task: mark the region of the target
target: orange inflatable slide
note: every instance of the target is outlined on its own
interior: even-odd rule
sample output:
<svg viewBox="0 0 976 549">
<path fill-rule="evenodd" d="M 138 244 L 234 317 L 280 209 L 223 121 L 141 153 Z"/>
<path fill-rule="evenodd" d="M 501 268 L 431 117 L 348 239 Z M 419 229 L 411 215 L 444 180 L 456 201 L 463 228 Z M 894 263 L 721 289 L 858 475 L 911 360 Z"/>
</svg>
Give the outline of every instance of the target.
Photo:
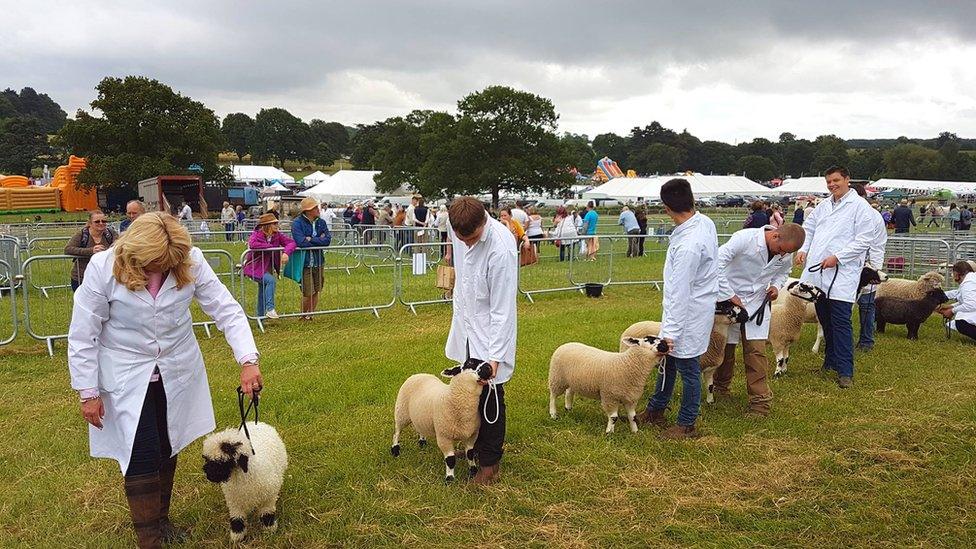
<svg viewBox="0 0 976 549">
<path fill-rule="evenodd" d="M 58 167 L 55 171 L 50 187 L 59 189 L 61 196 L 61 207 L 66 211 L 89 211 L 98 209 L 97 192 L 93 189 L 84 189 L 77 186 L 77 176 L 86 166 L 85 159 L 71 155 L 67 165 Z"/>
</svg>

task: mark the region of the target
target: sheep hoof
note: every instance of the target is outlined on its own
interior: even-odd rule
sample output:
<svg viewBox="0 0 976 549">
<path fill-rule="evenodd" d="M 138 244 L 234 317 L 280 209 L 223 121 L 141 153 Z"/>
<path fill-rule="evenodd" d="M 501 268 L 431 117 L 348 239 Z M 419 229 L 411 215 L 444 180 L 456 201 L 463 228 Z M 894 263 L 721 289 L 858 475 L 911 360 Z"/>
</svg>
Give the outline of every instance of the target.
<svg viewBox="0 0 976 549">
<path fill-rule="evenodd" d="M 554 420 L 558 419 L 558 415 L 554 413 L 551 413 L 550 416 L 551 419 Z"/>
<path fill-rule="evenodd" d="M 275 531 L 277 524 L 276 517 L 275 513 L 268 513 L 260 516 L 260 520 L 266 531 Z"/>
<path fill-rule="evenodd" d="M 427 440 L 423 438 L 420 438 L 418 441 L 418 445 L 421 449 L 422 448 L 426 447 L 427 443 Z"/>
<path fill-rule="evenodd" d="M 445 484 L 449 484 L 453 482 L 455 478 L 453 475 L 451 475 L 445 477 L 444 482 Z"/>
<path fill-rule="evenodd" d="M 401 445 L 397 444 L 392 446 L 390 450 L 393 457 L 398 457 L 400 454 L 400 446 Z"/>
</svg>

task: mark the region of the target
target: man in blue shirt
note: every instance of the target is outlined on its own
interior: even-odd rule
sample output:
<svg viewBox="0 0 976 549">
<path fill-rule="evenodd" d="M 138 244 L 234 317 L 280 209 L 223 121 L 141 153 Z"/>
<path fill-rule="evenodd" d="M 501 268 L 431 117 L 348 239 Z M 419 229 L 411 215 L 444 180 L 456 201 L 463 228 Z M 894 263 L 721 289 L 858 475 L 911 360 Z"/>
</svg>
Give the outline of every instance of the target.
<svg viewBox="0 0 976 549">
<path fill-rule="evenodd" d="M 628 248 L 627 257 L 638 257 L 638 245 L 640 229 L 635 213 L 624 205 L 618 219 L 618 225 L 622 225 L 626 234 L 632 235 L 628 237 Z"/>
<path fill-rule="evenodd" d="M 319 248 L 329 246 L 331 242 L 331 235 L 327 224 L 319 216 L 319 204 L 313 197 L 305 197 L 300 204 L 303 213 L 292 221 L 292 237 L 299 248 Z M 305 250 L 301 285 L 302 293 L 302 313 L 309 313 L 316 310 L 319 296 L 323 283 L 323 273 L 324 259 L 323 252 L 319 249 Z M 305 315 L 304 320 L 311 320 L 311 315 Z"/>
<path fill-rule="evenodd" d="M 593 200 L 589 201 L 586 206 L 587 211 L 583 219 L 583 230 L 582 234 L 587 235 L 592 235 L 592 238 L 586 239 L 587 251 L 587 261 L 596 261 L 596 257 L 599 247 L 599 240 L 596 236 L 598 217 Z"/>
<path fill-rule="evenodd" d="M 126 218 L 120 222 L 120 233 L 126 231 L 127 229 L 136 218 L 145 213 L 145 206 L 138 200 L 130 200 L 126 206 Z"/>
</svg>

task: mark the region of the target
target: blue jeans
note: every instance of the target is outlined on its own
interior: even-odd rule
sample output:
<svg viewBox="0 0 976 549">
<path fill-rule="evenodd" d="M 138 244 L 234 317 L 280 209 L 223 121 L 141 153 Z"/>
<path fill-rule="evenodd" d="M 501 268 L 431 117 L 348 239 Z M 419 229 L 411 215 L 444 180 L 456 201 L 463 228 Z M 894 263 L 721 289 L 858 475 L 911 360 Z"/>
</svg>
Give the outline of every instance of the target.
<svg viewBox="0 0 976 549">
<path fill-rule="evenodd" d="M 256 280 L 258 285 L 257 308 L 257 316 L 261 317 L 265 315 L 267 311 L 275 309 L 275 293 L 277 280 L 275 276 L 266 272 L 263 276 L 261 280 Z"/>
<path fill-rule="evenodd" d="M 825 357 L 823 365 L 824 370 L 835 370 L 839 376 L 853 377 L 854 369 L 853 352 L 852 303 L 829 299 L 817 301 L 815 306 L 818 319 L 823 328 L 825 341 Z"/>
<path fill-rule="evenodd" d="M 233 233 L 235 230 L 236 224 L 232 222 L 224 224 L 225 236 L 226 241 L 232 241 L 234 237 Z"/>
<path fill-rule="evenodd" d="M 663 410 L 669 403 L 672 397 L 677 374 L 680 373 L 682 380 L 682 394 L 681 403 L 677 417 L 677 424 L 683 426 L 693 426 L 699 414 L 700 408 L 701 384 L 701 374 L 699 357 L 685 359 L 668 356 L 665 365 L 665 378 L 662 383 L 658 372 L 654 393 L 647 405 L 647 412 Z"/>
<path fill-rule="evenodd" d="M 859 297 L 858 302 L 860 327 L 859 338 L 857 343 L 857 347 L 871 349 L 874 345 L 874 340 L 873 336 L 875 328 L 875 301 L 876 293 L 872 292 Z"/>
</svg>

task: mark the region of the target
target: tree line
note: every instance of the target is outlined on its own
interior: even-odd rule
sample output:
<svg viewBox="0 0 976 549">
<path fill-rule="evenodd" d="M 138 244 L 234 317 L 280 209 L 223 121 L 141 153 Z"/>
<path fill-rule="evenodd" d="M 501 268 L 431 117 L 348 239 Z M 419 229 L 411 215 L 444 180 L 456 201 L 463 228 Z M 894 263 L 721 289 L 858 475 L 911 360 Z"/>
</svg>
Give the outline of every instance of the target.
<svg viewBox="0 0 976 549">
<path fill-rule="evenodd" d="M 30 175 L 31 169 L 39 159 L 44 159 L 53 153 L 47 136 L 60 130 L 66 122 L 67 116 L 64 110 L 46 94 L 39 94 L 33 88 L 25 87 L 19 92 L 8 88 L 0 92 L 0 173 L 9 174 Z"/>
</svg>

